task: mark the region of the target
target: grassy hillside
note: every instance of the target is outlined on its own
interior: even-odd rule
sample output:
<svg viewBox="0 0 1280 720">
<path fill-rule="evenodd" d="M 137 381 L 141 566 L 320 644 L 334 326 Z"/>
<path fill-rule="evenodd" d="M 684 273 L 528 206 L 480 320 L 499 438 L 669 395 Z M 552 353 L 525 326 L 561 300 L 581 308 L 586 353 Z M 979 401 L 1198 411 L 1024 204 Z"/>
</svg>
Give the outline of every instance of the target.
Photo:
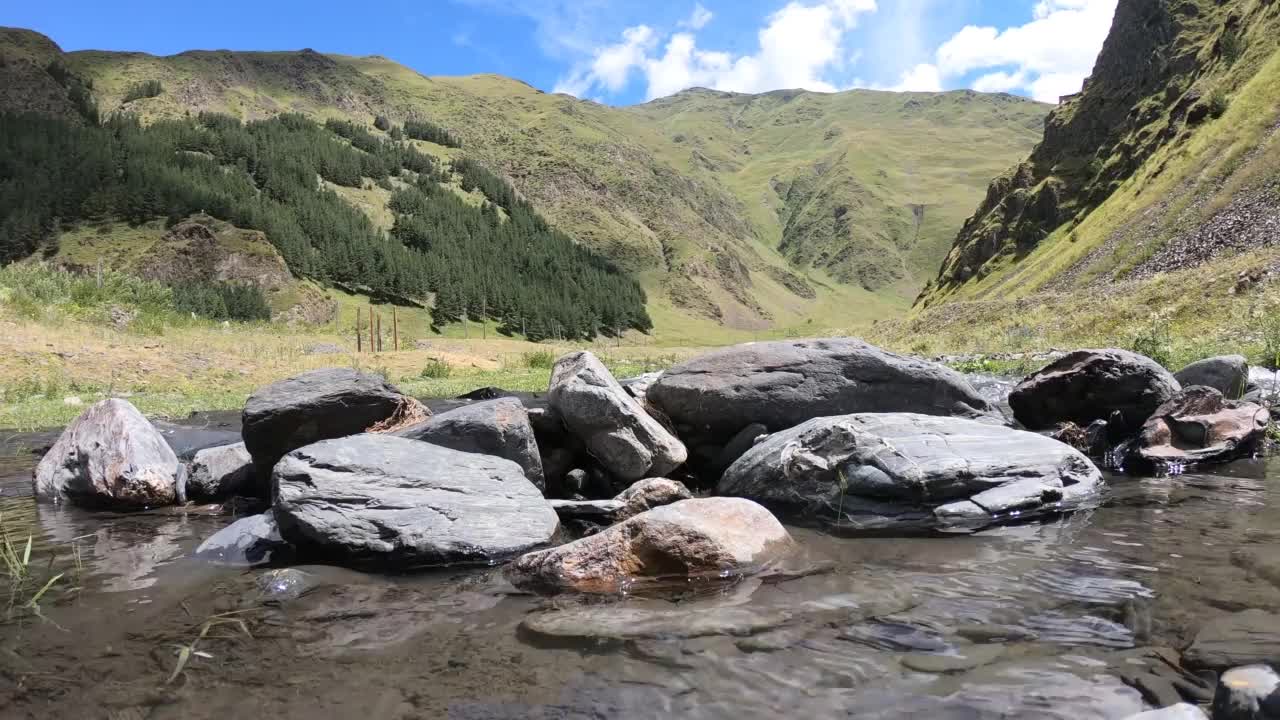
<svg viewBox="0 0 1280 720">
<path fill-rule="evenodd" d="M 62 54 L 57 59 L 88 82 L 103 113 L 129 112 L 148 120 L 211 110 L 249 119 L 290 111 L 369 124 L 380 114 L 397 122 L 416 117 L 444 126 L 462 140 L 461 150 L 417 142 L 420 149 L 444 159 L 464 153 L 503 173 L 555 226 L 642 276 L 660 332 L 749 336 L 757 332 L 869 319 L 902 312 L 919 283 L 921 271 L 939 262 L 948 230 L 977 199 L 987 179 L 1031 148 L 1047 106 L 1002 96 L 966 94 L 904 95 L 860 91 L 831 95 L 789 91 L 756 97 L 695 92 L 634 108 L 614 108 L 544 92 L 503 77 L 429 78 L 384 58 L 335 56 L 305 50 L 296 52 L 193 51 L 169 57 L 91 51 Z M 0 32 L 0 56 L 13 55 L 45 40 L 27 31 Z M 343 193 L 382 226 L 388 218 L 375 193 Z M 138 93 L 148 83 L 159 83 L 159 94 Z"/>
</svg>

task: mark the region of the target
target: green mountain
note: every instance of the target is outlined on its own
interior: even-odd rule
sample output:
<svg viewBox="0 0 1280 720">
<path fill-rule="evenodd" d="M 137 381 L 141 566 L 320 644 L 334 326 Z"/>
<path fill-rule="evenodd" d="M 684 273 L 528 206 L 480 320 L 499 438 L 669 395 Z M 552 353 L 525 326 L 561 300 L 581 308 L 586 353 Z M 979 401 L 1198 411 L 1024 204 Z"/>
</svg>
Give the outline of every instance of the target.
<svg viewBox="0 0 1280 720">
<path fill-rule="evenodd" d="M 1039 138 L 1047 106 L 1011 96 L 970 93 L 908 94 L 862 91 L 833 94 L 787 91 L 754 96 L 693 90 L 636 107 L 616 108 L 542 92 L 512 79 L 493 76 L 428 78 L 382 57 L 355 57 L 299 52 L 192 51 L 169 57 L 98 51 L 63 53 L 50 40 L 28 30 L 0 30 L 0 109 L 36 111 L 78 121 L 95 107 L 104 119 L 127 113 L 146 123 L 215 111 L 247 122 L 292 112 L 323 122 L 334 118 L 370 127 L 379 116 L 400 128 L 408 121 L 426 121 L 455 135 L 461 148 L 410 139 L 415 149 L 444 163 L 466 156 L 506 179 L 554 227 L 639 277 L 657 330 L 672 337 L 711 341 L 717 333 L 805 326 L 842 327 L 901 312 L 942 258 L 950 239 L 988 180 L 1024 155 Z M 371 182 L 332 189 L 385 231 L 395 223 L 389 194 Z"/>
<path fill-rule="evenodd" d="M 1280 46 L 1280 3 L 1258 0 L 1121 0 L 1107 41 L 1082 92 L 1064 101 L 1048 117 L 1044 139 L 1023 163 L 997 178 L 954 242 L 935 281 L 922 292 L 907 334 L 923 332 L 963 334 L 965 326 L 1061 343 L 1072 338 L 1135 335 L 1152 322 L 1179 335 L 1206 337 L 1226 331 L 1256 341 L 1251 318 L 1270 316 L 1276 293 L 1267 281 L 1280 258 L 1275 246 L 1280 233 Z"/>
</svg>

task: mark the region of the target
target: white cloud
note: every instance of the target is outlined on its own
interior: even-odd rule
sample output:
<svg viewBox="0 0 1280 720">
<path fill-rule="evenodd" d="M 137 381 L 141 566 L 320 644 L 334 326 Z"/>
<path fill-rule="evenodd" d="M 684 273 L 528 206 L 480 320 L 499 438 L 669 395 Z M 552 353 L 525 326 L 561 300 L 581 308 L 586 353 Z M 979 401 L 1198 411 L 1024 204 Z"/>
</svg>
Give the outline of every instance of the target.
<svg viewBox="0 0 1280 720">
<path fill-rule="evenodd" d="M 943 89 L 941 76 L 937 67 L 927 63 L 922 63 L 902 73 L 899 83 L 888 89 L 900 92 L 938 92 Z"/>
<path fill-rule="evenodd" d="M 700 3 L 695 3 L 695 6 L 689 18 L 680 22 L 679 26 L 695 30 L 699 30 L 706 26 L 714 17 L 713 13 Z"/>
<path fill-rule="evenodd" d="M 696 36 L 690 32 L 677 32 L 669 37 L 660 55 L 649 53 L 656 39 L 648 26 L 636 26 L 623 32 L 623 41 L 594 51 L 592 62 L 578 66 L 557 85 L 557 90 L 581 96 L 599 87 L 614 92 L 624 87 L 632 69 L 637 69 L 645 75 L 649 100 L 696 86 L 736 92 L 759 92 L 790 87 L 829 92 L 838 90 L 828 78 L 830 72 L 846 69 L 851 54 L 844 46 L 845 35 L 857 26 L 858 16 L 876 11 L 876 0 L 823 0 L 810 4 L 794 0 L 767 18 L 766 23 L 757 33 L 758 49 L 754 54 L 735 55 L 725 52 L 698 49 Z M 710 20 L 710 13 L 701 18 L 697 8 L 687 27 L 693 27 L 692 20 Z"/>
<path fill-rule="evenodd" d="M 1032 20 L 1026 24 L 999 30 L 993 27 L 966 26 L 939 47 L 936 54 L 937 65 L 943 77 L 960 77 L 977 70 L 997 71 L 982 75 L 974 84 L 975 89 L 997 90 L 1028 89 L 1037 100 L 1056 102 L 1059 96 L 1077 92 L 1085 78 L 1090 74 L 1097 55 L 1109 31 L 1117 0 L 1040 0 L 1034 7 Z"/>
</svg>

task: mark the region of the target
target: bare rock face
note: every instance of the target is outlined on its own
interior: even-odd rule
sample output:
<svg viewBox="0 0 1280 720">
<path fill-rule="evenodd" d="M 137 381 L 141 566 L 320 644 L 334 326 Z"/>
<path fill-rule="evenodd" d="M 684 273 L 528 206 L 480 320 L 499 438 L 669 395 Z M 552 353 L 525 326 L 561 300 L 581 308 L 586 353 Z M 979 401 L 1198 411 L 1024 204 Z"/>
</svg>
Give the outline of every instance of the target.
<svg viewBox="0 0 1280 720">
<path fill-rule="evenodd" d="M 1210 387 L 1194 386 L 1183 390 L 1158 408 L 1144 426 L 1136 444 L 1136 455 L 1142 461 L 1159 466 L 1182 465 L 1228 461 L 1250 451 L 1263 436 L 1270 421 L 1269 411 L 1253 403 L 1225 400 L 1219 391 Z"/>
<path fill-rule="evenodd" d="M 78 505 L 129 509 L 171 505 L 178 500 L 179 481 L 185 478 L 185 471 L 165 439 L 137 409 L 126 400 L 113 398 L 96 403 L 70 424 L 37 466 L 33 480 L 34 493 L 39 500 L 58 503 L 65 501 Z"/>
<path fill-rule="evenodd" d="M 1246 358 L 1240 355 L 1231 355 L 1204 359 L 1186 366 L 1174 376 L 1183 388 L 1198 386 L 1210 387 L 1218 391 L 1226 398 L 1235 399 L 1243 397 L 1248 389 L 1250 376 L 1249 365 Z"/>
<path fill-rule="evenodd" d="M 562 356 L 557 362 L 552 374 L 548 399 L 551 408 L 558 413 L 569 430 L 581 439 L 590 453 L 611 473 L 621 480 L 628 481 L 668 474 L 687 460 L 687 450 L 682 442 L 647 413 L 643 407 L 625 391 L 604 365 L 591 352 L 581 351 Z"/>
<path fill-rule="evenodd" d="M 247 400 L 242 417 L 242 434 L 246 447 L 253 458 L 260 479 L 267 481 L 277 461 L 290 451 L 321 440 L 338 438 L 361 433 L 372 426 L 389 418 L 409 400 L 379 376 L 342 368 L 331 368 L 312 371 L 274 383 L 258 390 Z"/>
<path fill-rule="evenodd" d="M 394 432 L 396 436 L 427 442 L 460 451 L 484 454 L 508 459 L 520 465 L 529 481 L 541 490 L 545 488 L 543 465 L 528 414 L 519 399 L 507 397 L 471 404 L 438 414 L 425 421 Z"/>
<path fill-rule="evenodd" d="M 1010 394 L 1009 403 L 1017 420 L 1031 430 L 1048 430 L 1063 422 L 1071 422 L 1085 428 L 1095 420 L 1107 420 L 1118 433 L 1136 431 L 1165 402 L 1181 389 L 1177 380 L 1156 362 L 1144 356 L 1125 350 L 1075 350 L 1023 380 Z"/>
<path fill-rule="evenodd" d="M 1041 435 L 972 420 L 903 413 L 871 413 L 819 418 L 770 436 L 750 449 L 723 474 L 716 491 L 720 494 L 747 498 L 818 521 L 835 522 L 840 528 L 869 529 L 900 527 L 933 527 L 976 528 L 1030 515 L 1068 509 L 1095 495 L 1102 486 L 1102 475 L 1087 457 L 1069 446 Z"/>
<path fill-rule="evenodd" d="M 428 443 L 381 434 L 364 434 L 343 438 L 326 440 L 292 451 L 277 464 L 273 479 L 274 513 L 282 539 L 295 545 L 302 554 L 320 559 L 403 568 L 426 565 L 496 562 L 548 543 L 558 528 L 557 516 L 518 464 L 505 459 L 449 449 Z"/>
<path fill-rule="evenodd" d="M 708 498 L 685 500 L 650 510 L 590 537 L 547 550 L 526 554 L 507 567 L 506 575 L 517 587 L 543 592 L 618 593 L 637 580 L 749 572 L 782 558 L 794 548 L 794 541 L 773 515 L 756 503 L 738 498 Z"/>
<path fill-rule="evenodd" d="M 667 370 L 648 391 L 647 399 L 689 437 L 721 445 L 752 423 L 759 423 L 776 433 L 814 418 L 861 412 L 912 412 L 930 415 L 972 417 L 997 415 L 995 409 L 958 373 L 939 364 L 890 353 L 851 337 L 829 339 L 751 343 L 727 348 L 694 359 Z"/>
</svg>

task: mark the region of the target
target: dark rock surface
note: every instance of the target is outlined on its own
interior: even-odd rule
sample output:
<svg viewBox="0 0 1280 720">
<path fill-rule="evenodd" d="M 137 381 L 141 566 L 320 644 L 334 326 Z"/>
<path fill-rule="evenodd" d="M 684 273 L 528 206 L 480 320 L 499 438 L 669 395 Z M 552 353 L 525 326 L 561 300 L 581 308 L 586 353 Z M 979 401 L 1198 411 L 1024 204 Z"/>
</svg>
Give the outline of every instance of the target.
<svg viewBox="0 0 1280 720">
<path fill-rule="evenodd" d="M 224 564 L 247 567 L 286 560 L 292 554 L 290 546 L 281 537 L 273 514 L 269 512 L 241 519 L 222 529 L 202 542 L 195 552 L 196 557 Z"/>
<path fill-rule="evenodd" d="M 218 500 L 241 494 L 250 495 L 256 492 L 257 484 L 253 460 L 243 442 L 198 450 L 191 462 L 186 485 L 187 495 L 190 500 Z"/>
<path fill-rule="evenodd" d="M 549 542 L 559 525 L 554 511 L 516 463 L 501 458 L 457 451 L 430 444 L 391 436 L 366 434 L 316 443 L 289 453 L 277 466 L 273 481 L 276 518 L 283 538 L 308 553 L 324 558 L 404 566 L 499 561 Z"/>
<path fill-rule="evenodd" d="M 179 487 L 185 480 L 185 469 L 167 442 L 143 415 L 127 400 L 113 398 L 101 401 L 90 407 L 70 424 L 38 464 L 33 477 L 33 492 L 40 501 L 70 503 L 89 506 L 132 509 L 170 505 L 179 500 Z"/>
<path fill-rule="evenodd" d="M 1085 428 L 1095 420 L 1107 420 L 1116 432 L 1130 432 L 1138 430 L 1155 410 L 1180 390 L 1180 385 L 1168 371 L 1147 357 L 1126 350 L 1105 349 L 1101 350 L 1081 350 L 1070 353 L 1023 380 L 1010 394 L 1009 403 L 1017 420 L 1032 430 L 1046 430 L 1066 421 Z"/>
<path fill-rule="evenodd" d="M 570 431 L 583 441 L 588 451 L 612 474 L 624 482 L 664 475 L 683 464 L 688 457 L 684 444 L 647 413 L 643 407 L 622 388 L 603 364 L 592 353 L 581 351 L 562 356 L 557 362 L 550 381 L 549 406 L 557 411 Z"/>
<path fill-rule="evenodd" d="M 726 471 L 717 488 L 719 494 L 745 497 L 820 521 L 837 521 L 842 528 L 867 529 L 901 525 L 977 527 L 1042 512 L 1069 508 L 1092 496 L 1101 488 L 1102 476 L 1091 461 L 1073 448 L 1041 435 L 971 420 L 901 413 L 822 417 L 773 435 L 754 446 Z"/>
<path fill-rule="evenodd" d="M 648 401 L 665 413 L 686 436 L 723 444 L 749 424 L 760 423 L 777 432 L 814 418 L 860 412 L 915 412 L 932 415 L 973 417 L 994 414 L 994 409 L 954 370 L 926 361 L 897 355 L 852 338 L 750 343 L 713 352 L 668 369 L 649 390 Z"/>
<path fill-rule="evenodd" d="M 618 593 L 637 580 L 749 573 L 788 554 L 796 547 L 788 532 L 767 510 L 754 502 L 735 498 L 688 499 L 641 513 L 598 534 L 555 548 L 526 554 L 507 567 L 506 575 L 517 587 L 542 592 Z"/>
<path fill-rule="evenodd" d="M 395 436 L 426 442 L 460 451 L 496 456 L 510 460 L 521 466 L 527 478 L 541 490 L 545 487 L 542 461 L 528 414 L 517 398 L 501 398 L 476 403 L 437 414 L 425 421 L 394 432 Z"/>
<path fill-rule="evenodd" d="M 277 461 L 289 451 L 318 441 L 357 434 L 392 416 L 407 399 L 381 377 L 348 369 L 332 368 L 312 371 L 261 388 L 248 398 L 242 416 L 242 435 L 247 448 L 254 459 L 260 480 L 265 483 Z"/>
<path fill-rule="evenodd" d="M 1174 375 L 1182 387 L 1203 386 L 1213 388 L 1229 399 L 1241 398 L 1247 392 L 1250 374 L 1247 359 L 1241 354 L 1208 358 L 1188 365 Z"/>
<path fill-rule="evenodd" d="M 1200 463 L 1229 461 L 1250 452 L 1262 438 L 1270 421 L 1270 412 L 1258 405 L 1245 402 L 1225 400 L 1219 390 L 1202 386 L 1193 386 L 1185 389 L 1160 406 L 1144 425 L 1135 445 L 1137 459 L 1159 467 L 1186 466 Z"/>
</svg>

